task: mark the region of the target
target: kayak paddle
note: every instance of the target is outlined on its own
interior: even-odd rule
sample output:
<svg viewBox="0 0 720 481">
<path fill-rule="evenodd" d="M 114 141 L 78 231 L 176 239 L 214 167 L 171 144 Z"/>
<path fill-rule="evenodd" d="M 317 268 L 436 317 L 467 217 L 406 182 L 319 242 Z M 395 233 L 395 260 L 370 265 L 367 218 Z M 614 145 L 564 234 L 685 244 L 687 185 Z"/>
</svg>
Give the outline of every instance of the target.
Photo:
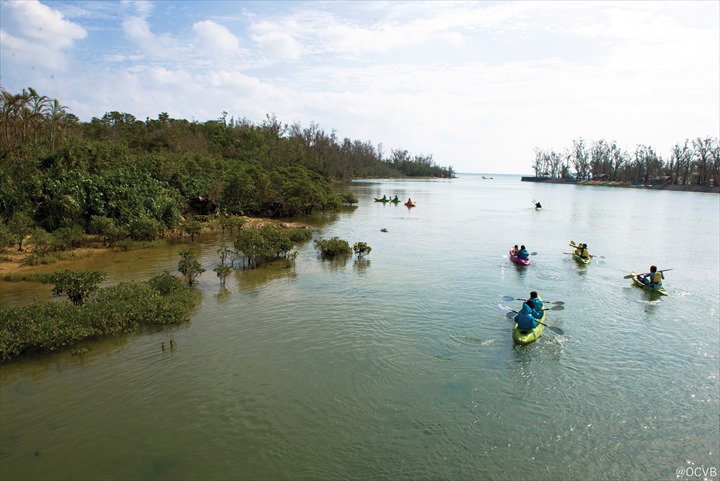
<svg viewBox="0 0 720 481">
<path fill-rule="evenodd" d="M 627 275 L 623 276 L 624 279 L 630 279 L 634 277 L 634 275 L 632 274 Z M 657 272 L 665 272 L 675 269 L 673 268 L 669 268 L 671 269 L 658 270 Z"/>
<path fill-rule="evenodd" d="M 515 298 L 511 296 L 502 296 L 502 299 L 507 302 L 509 302 L 515 300 L 525 301 L 527 299 Z M 565 301 L 543 301 L 544 304 L 549 304 L 564 305 Z"/>
<path fill-rule="evenodd" d="M 564 305 L 558 305 L 550 308 L 544 308 L 540 310 L 544 311 L 548 311 L 551 310 L 556 311 L 565 309 Z M 498 307 L 503 310 L 514 312 L 518 313 L 507 306 L 500 304 L 498 304 Z"/>
<path fill-rule="evenodd" d="M 537 320 L 536 321 L 536 322 L 545 326 L 552 331 L 558 334 L 559 335 L 563 335 L 564 331 L 560 328 L 555 326 L 550 326 L 544 323 Z M 506 316 L 510 318 L 514 318 L 517 313 L 517 311 L 509 310 L 506 314 Z"/>
<path fill-rule="evenodd" d="M 569 245 L 572 247 L 576 248 L 580 247 L 572 240 L 571 240 Z M 595 255 L 589 255 L 590 258 L 598 258 L 605 259 L 605 256 Z M 574 255 L 574 253 L 567 253 L 565 254 L 570 254 Z"/>
</svg>

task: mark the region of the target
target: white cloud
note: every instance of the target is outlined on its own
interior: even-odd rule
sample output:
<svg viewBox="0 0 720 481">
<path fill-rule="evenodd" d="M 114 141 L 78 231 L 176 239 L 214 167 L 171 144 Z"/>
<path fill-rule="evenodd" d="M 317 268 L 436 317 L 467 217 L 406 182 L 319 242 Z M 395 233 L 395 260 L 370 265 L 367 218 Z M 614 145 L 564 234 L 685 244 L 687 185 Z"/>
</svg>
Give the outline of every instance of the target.
<svg viewBox="0 0 720 481">
<path fill-rule="evenodd" d="M 198 46 L 210 55 L 224 55 L 236 53 L 239 49 L 240 45 L 239 39 L 225 27 L 210 20 L 203 20 L 194 24 L 193 27 L 197 37 Z"/>
<path fill-rule="evenodd" d="M 251 37 L 261 50 L 267 54 L 272 59 L 276 61 L 290 59 L 296 59 L 300 58 L 304 51 L 302 44 L 294 37 L 299 30 L 294 23 L 289 24 L 278 24 L 262 21 L 253 25 L 253 33 Z"/>
<path fill-rule="evenodd" d="M 123 30 L 129 38 L 140 44 L 145 43 L 151 43 L 156 41 L 155 35 L 151 31 L 148 23 L 144 18 L 136 16 L 125 18 L 122 24 Z"/>
<path fill-rule="evenodd" d="M 9 11 L 13 13 L 15 21 L 21 24 L 21 31 L 28 41 L 33 41 L 51 50 L 59 50 L 72 47 L 75 41 L 86 37 L 87 33 L 83 28 L 76 24 L 65 20 L 61 13 L 48 7 L 36 0 L 28 1 L 14 1 L 8 3 Z"/>
<path fill-rule="evenodd" d="M 643 142 L 661 151 L 687 136 L 718 135 L 720 119 L 720 37 L 716 2 L 328 2 L 243 4 L 237 11 L 233 2 L 212 3 L 221 10 L 197 9 L 198 4 L 182 2 L 103 2 L 95 9 L 87 2 L 77 16 L 92 25 L 93 40 L 114 35 L 104 49 L 83 51 L 83 76 L 46 81 L 40 66 L 19 74 L 2 63 L 0 69 L 7 88 L 50 85 L 56 90 L 41 92 L 59 98 L 85 120 L 109 110 L 121 110 L 143 118 L 167 111 L 172 117 L 202 120 L 218 118 L 221 112 L 257 121 L 274 112 L 283 123 L 317 123 L 327 131 L 336 129 L 339 136 L 385 144 L 386 153 L 395 148 L 433 155 L 436 161 L 463 171 L 528 171 L 535 147 L 563 150 L 576 138 L 616 140 L 628 148 Z M 4 60 L 8 52 L 53 60 L 43 43 L 23 34 L 4 20 L 0 38 Z M 67 16 L 78 4 L 53 3 Z M 117 37 L 118 16 L 122 32 L 131 43 Z M 59 15 L 67 24 L 83 28 Z"/>
<path fill-rule="evenodd" d="M 5 2 L 6 10 L 11 22 L 15 23 L 16 27 L 12 33 L 2 29 L 2 54 L 4 58 L 26 65 L 37 65 L 42 64 L 43 68 L 60 69 L 66 65 L 65 51 L 73 48 L 76 41 L 87 37 L 87 32 L 81 26 L 66 20 L 61 13 L 48 7 L 36 0 L 16 1 Z"/>
</svg>

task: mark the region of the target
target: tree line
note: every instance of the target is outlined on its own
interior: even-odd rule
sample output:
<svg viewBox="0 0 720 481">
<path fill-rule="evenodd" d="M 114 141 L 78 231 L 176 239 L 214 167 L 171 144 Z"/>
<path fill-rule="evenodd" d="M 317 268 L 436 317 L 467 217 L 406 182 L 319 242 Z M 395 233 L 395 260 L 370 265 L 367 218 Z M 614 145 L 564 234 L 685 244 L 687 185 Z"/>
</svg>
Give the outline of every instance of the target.
<svg viewBox="0 0 720 481">
<path fill-rule="evenodd" d="M 660 183 L 679 185 L 714 186 L 720 185 L 720 144 L 717 139 L 707 136 L 676 143 L 671 149 L 669 157 L 665 159 L 651 146 L 637 145 L 634 151 L 630 152 L 618 146 L 615 141 L 598 140 L 588 143 L 581 138 L 572 142 L 572 146 L 561 152 L 550 150 L 535 149 L 535 159 L 533 165 L 534 175 L 554 178 L 583 180 L 596 179 L 620 182 L 649 184 Z"/>
<path fill-rule="evenodd" d="M 374 147 L 370 142 L 338 138 L 334 130 L 328 133 L 315 123 L 303 128 L 299 123 L 288 125 L 269 115 L 260 123 L 229 117 L 224 111 L 219 119 L 201 122 L 170 118 L 167 113 L 160 113 L 156 119 L 139 120 L 129 113 L 112 111 L 83 123 L 59 101 L 40 94 L 30 87 L 15 95 L 0 86 L 0 243 L 3 247 L 27 236 L 35 228 L 49 233 L 69 228 L 102 235 L 107 239 L 151 239 L 179 226 L 187 218 L 196 215 L 291 217 L 339 207 L 346 201 L 332 190 L 331 182 L 362 177 L 454 177 L 453 167 L 440 167 L 428 155 L 413 155 L 405 150 L 394 150 L 386 157 L 380 144 Z"/>
</svg>

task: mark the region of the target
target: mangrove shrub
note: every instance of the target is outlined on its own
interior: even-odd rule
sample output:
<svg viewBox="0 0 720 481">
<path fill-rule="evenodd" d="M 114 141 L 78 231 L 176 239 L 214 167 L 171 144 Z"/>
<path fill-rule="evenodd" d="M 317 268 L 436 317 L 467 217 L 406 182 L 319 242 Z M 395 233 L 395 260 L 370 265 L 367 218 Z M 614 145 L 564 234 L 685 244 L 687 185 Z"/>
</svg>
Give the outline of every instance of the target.
<svg viewBox="0 0 720 481">
<path fill-rule="evenodd" d="M 66 302 L 58 302 L 0 309 L 0 360 L 7 360 L 27 352 L 48 352 L 70 347 L 83 340 L 98 336 L 135 332 L 138 328 L 156 325 L 174 324 L 188 321 L 194 302 L 193 292 L 180 280 L 166 272 L 145 282 L 138 283 L 126 282 L 100 289 L 93 298 L 82 304 L 77 305 Z"/>
<path fill-rule="evenodd" d="M 315 240 L 314 244 L 317 251 L 325 258 L 332 258 L 345 255 L 350 255 L 352 251 L 348 242 L 336 236 L 330 239 L 321 239 Z"/>
<path fill-rule="evenodd" d="M 106 273 L 99 271 L 93 271 L 85 272 L 65 270 L 64 271 L 53 273 L 44 278 L 43 283 L 50 283 L 55 284 L 51 292 L 57 296 L 66 294 L 71 302 L 75 305 L 81 305 L 86 302 L 91 294 L 98 290 L 100 283 L 105 279 Z"/>
<path fill-rule="evenodd" d="M 184 275 L 189 286 L 194 285 L 196 278 L 205 271 L 197 259 L 197 255 L 192 251 L 188 249 L 180 251 L 181 261 L 180 259 L 178 266 L 178 271 Z"/>
</svg>

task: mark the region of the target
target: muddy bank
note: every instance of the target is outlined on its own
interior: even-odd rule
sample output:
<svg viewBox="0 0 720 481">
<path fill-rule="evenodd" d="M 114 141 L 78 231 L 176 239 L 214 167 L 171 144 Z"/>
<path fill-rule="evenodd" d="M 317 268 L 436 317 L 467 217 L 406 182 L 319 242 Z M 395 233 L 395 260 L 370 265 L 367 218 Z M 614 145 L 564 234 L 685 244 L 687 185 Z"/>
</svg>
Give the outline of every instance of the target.
<svg viewBox="0 0 720 481">
<path fill-rule="evenodd" d="M 0 282 L 4 275 L 42 270 L 37 268 L 48 265 L 47 264 L 35 266 L 25 265 L 25 260 L 32 254 L 34 245 L 30 244 L 24 245 L 22 251 L 18 251 L 16 244 L 4 249 L 0 248 Z M 117 247 L 102 247 L 94 245 L 90 247 L 84 247 L 65 252 L 67 256 L 61 260 L 51 263 L 59 270 L 71 268 L 72 263 L 79 258 L 84 258 L 102 252 L 117 250 Z M 259 228 L 270 226 L 280 229 L 309 229 L 313 227 L 301 223 L 273 220 L 275 219 L 243 217 L 245 222 L 242 228 L 246 229 Z M 220 226 L 213 222 L 208 222 L 203 227 L 203 232 L 220 231 Z M 190 236 L 176 230 L 168 234 L 169 238 L 176 239 L 185 237 L 189 240 Z M 153 242 L 162 242 L 161 239 Z"/>
</svg>

